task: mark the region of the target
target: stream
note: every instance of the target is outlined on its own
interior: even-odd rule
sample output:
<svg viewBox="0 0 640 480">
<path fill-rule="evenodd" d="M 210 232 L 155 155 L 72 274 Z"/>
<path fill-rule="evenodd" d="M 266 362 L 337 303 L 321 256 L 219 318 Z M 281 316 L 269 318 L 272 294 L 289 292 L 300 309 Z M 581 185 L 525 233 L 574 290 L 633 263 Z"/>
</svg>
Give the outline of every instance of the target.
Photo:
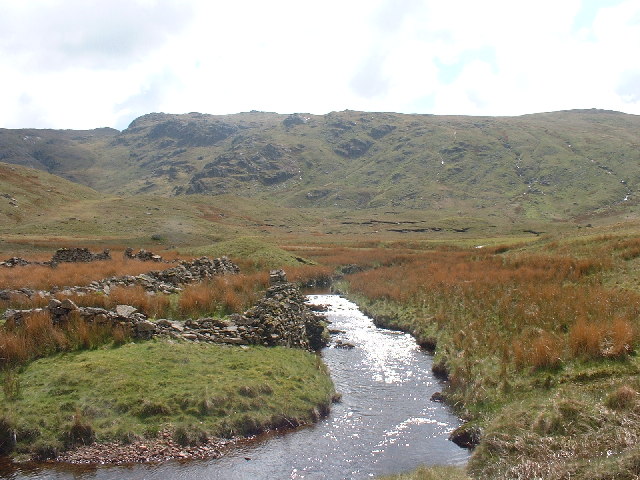
<svg viewBox="0 0 640 480">
<path fill-rule="evenodd" d="M 105 480 L 136 479 L 142 480 L 249 479 L 361 479 L 410 470 L 420 465 L 464 465 L 469 453 L 447 440 L 448 434 L 461 423 L 443 404 L 432 402 L 429 397 L 442 388 L 431 372 L 431 358 L 421 350 L 409 334 L 376 328 L 370 319 L 360 312 L 355 304 L 337 295 L 308 295 L 310 303 L 328 305 L 327 317 L 331 322 L 330 329 L 340 331 L 332 336 L 332 345 L 322 351 L 324 361 L 328 366 L 337 391 L 342 394 L 341 402 L 333 405 L 329 416 L 313 426 L 282 434 L 265 435 L 256 440 L 242 443 L 223 458 L 205 461 L 174 461 L 156 465 L 96 467 L 60 465 L 43 467 L 23 465 L 4 470 L 0 463 L 0 478 L 16 479 L 90 479 Z M 340 342 L 351 344 L 356 348 L 340 348 L 336 346 Z"/>
</svg>

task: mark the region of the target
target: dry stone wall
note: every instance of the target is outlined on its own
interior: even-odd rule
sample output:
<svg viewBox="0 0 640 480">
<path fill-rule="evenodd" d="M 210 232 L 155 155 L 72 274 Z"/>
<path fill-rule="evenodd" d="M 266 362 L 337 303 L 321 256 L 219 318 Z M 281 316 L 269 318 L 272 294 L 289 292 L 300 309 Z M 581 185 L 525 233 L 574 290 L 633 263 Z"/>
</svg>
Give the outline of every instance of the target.
<svg viewBox="0 0 640 480">
<path fill-rule="evenodd" d="M 284 346 L 312 350 L 318 350 L 327 344 L 328 334 L 324 315 L 311 309 L 297 284 L 287 282 L 284 270 L 272 271 L 270 275 L 270 286 L 257 304 L 243 314 L 236 314 L 221 318 L 208 317 L 183 321 L 164 319 L 152 321 L 134 307 L 127 305 L 118 305 L 114 310 L 92 307 L 80 307 L 68 298 L 61 301 L 52 296 L 57 293 L 65 295 L 101 292 L 107 295 L 114 286 L 141 285 L 149 291 L 170 293 L 180 290 L 180 285 L 199 281 L 219 275 L 235 274 L 239 272 L 238 267 L 225 257 L 214 259 L 203 257 L 189 262 L 185 262 L 164 271 L 155 271 L 136 276 L 115 277 L 92 283 L 85 287 L 73 287 L 46 292 L 26 289 L 14 290 L 0 290 L 0 299 L 10 300 L 16 296 L 50 298 L 47 307 L 35 309 L 21 310 L 9 309 L 4 314 L 5 328 L 16 328 L 23 324 L 28 316 L 37 312 L 49 312 L 55 325 L 62 325 L 74 318 L 93 324 L 123 327 L 136 338 L 150 338 L 154 336 L 164 336 L 183 340 L 240 345 Z"/>
<path fill-rule="evenodd" d="M 7 310 L 4 315 L 5 324 L 4 328 L 12 329 L 23 325 L 27 317 L 37 312 L 49 312 L 55 325 L 63 326 L 74 318 L 93 324 L 115 327 L 119 326 L 130 332 L 134 338 L 148 339 L 154 336 L 163 336 L 182 340 L 235 345 L 249 345 L 282 346 L 312 350 L 318 350 L 327 344 L 328 336 L 325 315 L 311 310 L 297 285 L 291 283 L 283 282 L 269 288 L 262 299 L 253 307 L 243 314 L 237 314 L 221 318 L 208 317 L 183 321 L 164 319 L 152 321 L 134 307 L 127 305 L 118 305 L 113 310 L 91 307 L 80 307 L 68 299 L 61 301 L 51 297 L 47 307 L 27 310 Z"/>
<path fill-rule="evenodd" d="M 124 257 L 130 259 L 134 259 L 144 261 L 162 262 L 163 260 L 161 256 L 154 253 L 141 248 L 138 252 L 134 253 L 134 249 L 130 247 L 127 247 L 124 252 Z"/>
<path fill-rule="evenodd" d="M 67 263 L 82 262 L 90 262 L 111 259 L 110 252 L 107 248 L 101 253 L 92 253 L 86 248 L 61 248 L 56 251 L 51 259 L 51 263 L 62 263 L 69 262 Z"/>
<path fill-rule="evenodd" d="M 48 298 L 56 294 L 65 295 L 98 293 L 109 294 L 112 288 L 121 286 L 125 287 L 139 285 L 149 291 L 168 294 L 182 291 L 181 285 L 189 284 L 222 275 L 230 275 L 239 273 L 239 267 L 232 262 L 228 258 L 224 257 L 212 259 L 203 256 L 190 262 L 184 260 L 174 267 L 164 270 L 151 271 L 146 273 L 134 276 L 116 276 L 98 281 L 94 281 L 85 286 L 68 286 L 55 288 L 50 291 L 27 289 L 29 288 L 0 290 L 0 300 L 9 300 L 13 298 L 23 296 L 31 299 L 35 297 Z"/>
<path fill-rule="evenodd" d="M 1 262 L 0 266 L 12 268 L 17 266 L 38 265 L 54 267 L 60 263 L 78 263 L 98 261 L 111 259 L 110 252 L 107 248 L 100 253 L 92 253 L 86 248 L 60 248 L 55 252 L 50 261 L 43 262 L 31 261 L 18 257 L 13 257 Z"/>
</svg>

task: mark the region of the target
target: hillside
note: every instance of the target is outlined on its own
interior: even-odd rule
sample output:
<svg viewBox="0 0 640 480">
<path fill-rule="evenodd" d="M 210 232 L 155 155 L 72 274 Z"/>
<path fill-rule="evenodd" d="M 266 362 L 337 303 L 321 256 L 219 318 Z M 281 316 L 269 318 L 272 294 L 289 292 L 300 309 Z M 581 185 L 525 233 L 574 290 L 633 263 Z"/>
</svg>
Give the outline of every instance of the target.
<svg viewBox="0 0 640 480">
<path fill-rule="evenodd" d="M 0 223 L 6 228 L 23 222 L 28 219 L 33 219 L 39 217 L 47 217 L 64 205 L 87 200 L 96 200 L 106 197 L 94 190 L 51 174 L 34 169 L 21 167 L 0 162 Z"/>
<path fill-rule="evenodd" d="M 218 116 L 195 113 L 176 115 L 153 113 L 138 118 L 123 132 L 103 128 L 91 132 L 20 130 L 0 130 L 1 161 L 41 168 L 109 194 L 122 195 L 140 194 L 170 196 L 225 194 L 268 201 L 279 206 L 352 212 L 356 209 L 385 212 L 392 216 L 408 210 L 418 213 L 437 212 L 438 218 L 471 217 L 501 223 L 565 221 L 592 215 L 635 214 L 640 178 L 640 117 L 603 110 L 578 110 L 511 117 L 475 117 L 414 115 L 345 111 L 319 116 L 304 114 L 285 115 L 257 112 Z"/>
</svg>

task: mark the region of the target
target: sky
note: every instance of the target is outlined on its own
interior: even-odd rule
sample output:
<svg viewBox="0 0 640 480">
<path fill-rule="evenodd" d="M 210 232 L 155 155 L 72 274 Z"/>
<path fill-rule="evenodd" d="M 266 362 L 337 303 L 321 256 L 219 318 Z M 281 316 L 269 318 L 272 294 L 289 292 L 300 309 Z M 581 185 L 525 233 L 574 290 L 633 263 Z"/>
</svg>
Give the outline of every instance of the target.
<svg viewBox="0 0 640 480">
<path fill-rule="evenodd" d="M 602 108 L 640 115 L 640 0 L 268 0 L 0 0 L 0 128 L 88 129 L 102 127 L 125 129 L 133 119 L 150 112 L 227 114 L 253 110 L 321 114 L 344 109 L 429 114 L 506 116 L 580 108 Z"/>
</svg>

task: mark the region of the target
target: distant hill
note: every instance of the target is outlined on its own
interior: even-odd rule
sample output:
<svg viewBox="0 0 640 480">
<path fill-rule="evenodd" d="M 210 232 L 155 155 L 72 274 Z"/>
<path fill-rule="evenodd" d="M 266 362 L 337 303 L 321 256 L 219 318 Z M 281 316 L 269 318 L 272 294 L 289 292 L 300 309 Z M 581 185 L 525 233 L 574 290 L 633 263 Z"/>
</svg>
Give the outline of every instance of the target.
<svg viewBox="0 0 640 480">
<path fill-rule="evenodd" d="M 217 116 L 194 113 L 179 115 L 155 113 L 137 118 L 123 133 L 108 128 L 90 131 L 0 130 L 0 161 L 39 168 L 109 194 L 178 196 L 189 195 L 232 195 L 266 200 L 278 206 L 330 209 L 437 212 L 439 216 L 495 217 L 516 220 L 565 221 L 581 216 L 633 209 L 637 205 L 640 186 L 640 117 L 604 110 L 575 110 L 513 117 L 476 117 L 415 115 L 345 111 L 319 116 L 307 114 L 282 115 L 262 112 Z"/>
</svg>

